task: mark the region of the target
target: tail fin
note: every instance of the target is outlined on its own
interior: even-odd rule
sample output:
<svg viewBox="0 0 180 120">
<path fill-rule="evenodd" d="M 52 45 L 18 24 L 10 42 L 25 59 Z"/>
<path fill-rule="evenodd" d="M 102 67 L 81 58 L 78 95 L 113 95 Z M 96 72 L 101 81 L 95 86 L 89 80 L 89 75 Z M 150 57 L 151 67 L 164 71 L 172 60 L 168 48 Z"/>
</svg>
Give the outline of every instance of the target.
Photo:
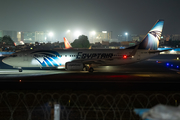
<svg viewBox="0 0 180 120">
<path fill-rule="evenodd" d="M 91 49 L 92 49 L 92 45 L 88 48 Z"/>
<path fill-rule="evenodd" d="M 150 31 L 149 31 L 145 37 L 141 42 L 139 45 L 139 47 L 138 49 L 155 50 L 157 50 L 157 49 L 159 45 L 159 40 L 161 36 L 162 31 L 164 22 L 164 20 L 157 20 L 157 21 Z"/>
<path fill-rule="evenodd" d="M 65 49 L 71 49 L 72 47 L 66 38 L 64 36 L 64 39 Z"/>
</svg>

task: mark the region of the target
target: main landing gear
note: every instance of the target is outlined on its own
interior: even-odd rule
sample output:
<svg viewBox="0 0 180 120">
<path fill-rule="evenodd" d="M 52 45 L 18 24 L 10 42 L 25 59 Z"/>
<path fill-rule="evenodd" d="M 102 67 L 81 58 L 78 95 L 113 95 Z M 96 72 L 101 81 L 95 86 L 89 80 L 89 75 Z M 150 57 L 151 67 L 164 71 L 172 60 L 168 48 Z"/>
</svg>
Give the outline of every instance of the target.
<svg viewBox="0 0 180 120">
<path fill-rule="evenodd" d="M 24 70 L 22 68 L 18 68 L 19 72 L 22 72 Z"/>
<path fill-rule="evenodd" d="M 92 66 L 90 65 L 84 65 L 83 69 L 81 70 L 85 71 L 89 71 L 89 73 L 92 73 L 94 70 Z"/>
<path fill-rule="evenodd" d="M 90 74 L 91 73 L 95 70 L 91 67 L 89 69 Z"/>
<path fill-rule="evenodd" d="M 89 67 L 89 73 L 92 73 L 94 70 L 92 66 L 92 64 L 90 64 Z"/>
</svg>

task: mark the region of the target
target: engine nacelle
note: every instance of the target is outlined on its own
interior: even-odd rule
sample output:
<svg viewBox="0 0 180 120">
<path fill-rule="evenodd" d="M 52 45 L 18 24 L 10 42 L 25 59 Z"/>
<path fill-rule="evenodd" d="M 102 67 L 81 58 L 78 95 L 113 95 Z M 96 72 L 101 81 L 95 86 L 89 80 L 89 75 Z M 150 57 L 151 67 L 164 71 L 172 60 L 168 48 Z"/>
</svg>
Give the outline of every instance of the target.
<svg viewBox="0 0 180 120">
<path fill-rule="evenodd" d="M 69 71 L 81 71 L 83 68 L 83 64 L 82 63 L 68 62 L 67 62 L 65 66 L 65 69 Z"/>
</svg>

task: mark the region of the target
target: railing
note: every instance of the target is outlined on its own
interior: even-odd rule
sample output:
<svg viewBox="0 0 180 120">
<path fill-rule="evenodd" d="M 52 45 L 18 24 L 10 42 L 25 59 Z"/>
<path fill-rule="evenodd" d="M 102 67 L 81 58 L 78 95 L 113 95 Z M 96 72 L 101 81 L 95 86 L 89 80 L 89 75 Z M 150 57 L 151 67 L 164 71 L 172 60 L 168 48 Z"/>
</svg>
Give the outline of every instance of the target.
<svg viewBox="0 0 180 120">
<path fill-rule="evenodd" d="M 180 93 L 161 93 L 157 94 L 146 93 L 130 94 L 130 92 L 125 94 L 116 93 L 110 92 L 113 94 L 98 94 L 95 92 L 94 94 L 90 93 L 91 94 L 69 93 L 63 93 L 63 91 L 55 93 L 54 92 L 50 93 L 38 92 L 39 93 L 31 92 L 10 92 L 0 91 L 0 120 L 53 120 L 53 113 L 54 109 L 53 104 L 60 104 L 61 108 L 60 109 L 60 120 L 140 120 L 140 117 L 133 112 L 134 108 L 150 108 L 158 104 L 163 104 L 168 105 L 177 106 L 180 99 Z"/>
</svg>

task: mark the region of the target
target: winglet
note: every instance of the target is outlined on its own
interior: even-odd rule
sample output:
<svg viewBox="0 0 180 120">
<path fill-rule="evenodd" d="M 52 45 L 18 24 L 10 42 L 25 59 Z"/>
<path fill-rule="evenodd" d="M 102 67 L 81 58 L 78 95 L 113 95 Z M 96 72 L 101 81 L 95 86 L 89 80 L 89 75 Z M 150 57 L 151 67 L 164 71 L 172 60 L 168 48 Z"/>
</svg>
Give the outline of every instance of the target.
<svg viewBox="0 0 180 120">
<path fill-rule="evenodd" d="M 92 49 L 92 45 L 88 48 L 91 49 Z"/>
</svg>

